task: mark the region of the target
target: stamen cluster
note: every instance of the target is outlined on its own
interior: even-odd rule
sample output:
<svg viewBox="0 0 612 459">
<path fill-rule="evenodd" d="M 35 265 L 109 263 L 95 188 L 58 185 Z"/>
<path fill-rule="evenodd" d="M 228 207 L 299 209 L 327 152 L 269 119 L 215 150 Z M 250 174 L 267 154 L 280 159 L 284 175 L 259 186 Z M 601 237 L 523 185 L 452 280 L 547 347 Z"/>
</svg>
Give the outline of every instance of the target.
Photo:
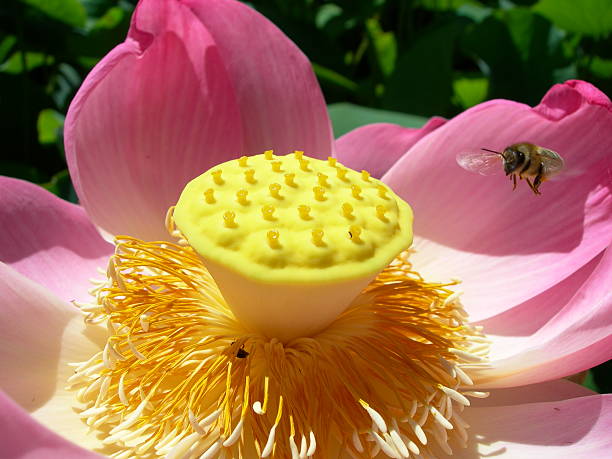
<svg viewBox="0 0 612 459">
<path fill-rule="evenodd" d="M 104 453 L 116 457 L 275 457 L 279 458 L 336 457 L 341 449 L 356 457 L 371 457 L 381 452 L 390 457 L 436 457 L 438 449 L 451 453 L 451 445 L 465 446 L 468 426 L 459 414 L 470 403 L 467 397 L 487 395 L 463 389 L 471 385 L 470 368 L 485 364 L 488 342 L 477 328 L 466 324 L 466 314 L 450 284 L 429 284 L 412 271 L 405 251 L 371 283 L 335 321 L 318 335 L 297 338 L 285 343 L 247 331 L 234 316 L 196 253 L 188 246 L 142 241 L 122 236 L 108 268 L 108 282 L 97 289 L 95 303 L 81 306 L 88 314 L 86 323 L 99 327 L 106 324 L 108 338 L 103 351 L 76 366 L 70 382 L 83 406 L 80 417 L 103 437 Z"/>
</svg>

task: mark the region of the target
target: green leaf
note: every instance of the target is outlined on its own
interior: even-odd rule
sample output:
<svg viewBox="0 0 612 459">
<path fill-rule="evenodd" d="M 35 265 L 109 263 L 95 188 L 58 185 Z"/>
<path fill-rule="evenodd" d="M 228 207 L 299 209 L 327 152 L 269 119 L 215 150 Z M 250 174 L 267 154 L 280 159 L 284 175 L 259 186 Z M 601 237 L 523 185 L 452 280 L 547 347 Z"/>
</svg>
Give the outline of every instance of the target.
<svg viewBox="0 0 612 459">
<path fill-rule="evenodd" d="M 35 52 L 26 52 L 24 56 L 21 51 L 17 51 L 10 56 L 0 67 L 0 72 L 11 74 L 21 74 L 19 73 L 30 71 L 38 67 L 45 65 L 49 65 L 53 63 L 54 59 L 41 53 Z"/>
<path fill-rule="evenodd" d="M 453 82 L 454 96 L 454 101 L 464 110 L 477 104 L 484 101 L 486 98 L 488 91 L 489 82 L 487 78 L 478 76 L 478 77 L 459 76 L 455 78 Z"/>
<path fill-rule="evenodd" d="M 368 33 L 368 36 L 372 44 L 372 48 L 374 52 L 374 60 L 379 71 L 384 76 L 388 76 L 393 72 L 397 55 L 397 46 L 395 36 L 393 32 L 387 32 L 383 31 L 379 22 L 378 19 L 373 18 L 366 20 L 366 29 Z"/>
<path fill-rule="evenodd" d="M 39 114 L 37 122 L 38 136 L 39 143 L 44 144 L 53 144 L 57 142 L 61 134 L 64 122 L 64 116 L 55 110 L 49 109 L 44 109 Z"/>
<path fill-rule="evenodd" d="M 610 0 L 541 0 L 533 9 L 541 14 L 563 29 L 571 32 L 575 32 L 598 37 L 608 35 L 612 30 L 612 5 Z"/>
<path fill-rule="evenodd" d="M 48 16 L 56 20 L 75 27 L 82 27 L 85 25 L 87 18 L 85 7 L 77 0 L 20 0 L 23 2 L 39 10 Z"/>
<path fill-rule="evenodd" d="M 450 107 L 450 99 L 452 95 L 452 63 L 455 38 L 460 29 L 462 23 L 454 22 L 433 29 L 421 34 L 414 43 L 399 59 L 394 72 L 389 78 L 387 83 L 383 101 L 384 106 L 391 109 L 404 111 L 421 115 L 446 115 Z"/>
<path fill-rule="evenodd" d="M 342 12 L 343 12 L 341 7 L 332 3 L 321 5 L 316 14 L 315 23 L 317 28 L 322 29 L 326 27 L 331 21 L 341 16 Z"/>
<path fill-rule="evenodd" d="M 612 59 L 604 59 L 600 57 L 596 56 L 591 60 L 589 67 L 590 72 L 594 75 L 599 78 L 612 78 Z"/>
<path fill-rule="evenodd" d="M 470 5 L 481 6 L 477 0 L 447 0 L 443 1 L 437 0 L 420 0 L 420 5 L 424 8 L 435 11 L 442 11 L 455 10 L 465 5 Z"/>
<path fill-rule="evenodd" d="M 17 42 L 17 38 L 13 35 L 9 35 L 4 38 L 0 43 L 0 62 L 3 62 L 11 51 Z"/>
<path fill-rule="evenodd" d="M 571 66 L 571 60 L 565 56 L 564 47 L 566 34 L 552 24 L 545 18 L 525 8 L 514 8 L 509 10 L 499 11 L 485 19 L 482 23 L 473 25 L 462 41 L 464 53 L 478 57 L 482 61 L 490 79 L 488 98 L 507 98 L 532 104 L 536 104 L 551 85 L 575 76 L 575 68 Z"/>
<path fill-rule="evenodd" d="M 376 123 L 394 123 L 405 127 L 420 128 L 426 123 L 428 119 L 424 117 L 391 111 L 375 109 L 356 105 L 348 103 L 336 103 L 328 106 L 329 113 L 332 123 L 335 137 L 339 137 L 356 128 L 367 124 Z"/>
<path fill-rule="evenodd" d="M 313 62 L 312 65 L 314 71 L 317 77 L 321 83 L 328 83 L 336 86 L 346 90 L 350 92 L 356 92 L 359 88 L 358 84 L 338 73 L 332 70 L 321 65 L 317 64 Z"/>
<path fill-rule="evenodd" d="M 107 29 L 112 29 L 121 25 L 122 22 L 127 14 L 125 10 L 119 7 L 114 7 L 107 10 L 104 15 L 99 18 L 93 25 L 92 30 Z"/>
</svg>

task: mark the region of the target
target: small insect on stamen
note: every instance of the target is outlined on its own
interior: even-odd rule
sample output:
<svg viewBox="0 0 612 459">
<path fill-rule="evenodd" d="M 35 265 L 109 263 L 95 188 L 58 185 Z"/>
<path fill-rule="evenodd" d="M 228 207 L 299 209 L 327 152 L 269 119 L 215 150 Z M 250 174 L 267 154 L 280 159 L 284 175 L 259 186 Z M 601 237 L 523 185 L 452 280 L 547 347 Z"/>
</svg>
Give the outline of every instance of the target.
<svg viewBox="0 0 612 459">
<path fill-rule="evenodd" d="M 244 345 L 242 345 L 238 350 L 236 353 L 236 357 L 242 359 L 243 359 L 249 356 L 250 353 L 244 349 Z"/>
</svg>

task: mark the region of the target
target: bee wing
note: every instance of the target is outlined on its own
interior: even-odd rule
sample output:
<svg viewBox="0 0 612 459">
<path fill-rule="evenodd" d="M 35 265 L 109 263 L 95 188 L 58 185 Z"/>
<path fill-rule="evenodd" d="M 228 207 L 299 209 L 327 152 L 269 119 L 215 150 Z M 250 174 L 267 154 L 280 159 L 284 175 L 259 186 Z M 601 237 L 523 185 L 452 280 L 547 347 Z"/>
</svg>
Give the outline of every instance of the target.
<svg viewBox="0 0 612 459">
<path fill-rule="evenodd" d="M 501 155 L 487 152 L 462 152 L 457 155 L 456 160 L 459 165 L 466 170 L 484 175 L 492 175 L 502 173 L 503 169 L 501 159 L 502 159 Z"/>
<path fill-rule="evenodd" d="M 563 170 L 564 166 L 564 162 L 562 158 L 555 152 L 551 150 L 545 149 L 541 149 L 540 155 L 547 177 L 551 177 L 557 174 Z"/>
<path fill-rule="evenodd" d="M 568 178 L 575 177 L 583 173 L 575 168 L 570 171 L 568 171 L 565 167 L 564 161 L 559 154 L 551 150 L 545 149 L 540 150 L 540 156 L 545 172 L 545 179 L 555 181 Z"/>
</svg>

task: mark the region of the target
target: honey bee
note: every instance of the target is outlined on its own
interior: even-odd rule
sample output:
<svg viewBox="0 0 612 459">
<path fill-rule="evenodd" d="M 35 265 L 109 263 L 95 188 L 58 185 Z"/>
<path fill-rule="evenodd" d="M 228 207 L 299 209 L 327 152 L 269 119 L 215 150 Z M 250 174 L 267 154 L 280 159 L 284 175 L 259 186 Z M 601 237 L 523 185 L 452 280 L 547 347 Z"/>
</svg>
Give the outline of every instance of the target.
<svg viewBox="0 0 612 459">
<path fill-rule="evenodd" d="M 543 181 L 547 180 L 560 172 L 564 166 L 564 161 L 560 155 L 554 151 L 531 143 L 523 142 L 510 145 L 501 152 L 493 150 L 482 148 L 485 153 L 478 153 L 470 152 L 458 154 L 456 159 L 458 164 L 466 170 L 484 175 L 490 175 L 503 171 L 513 182 L 513 190 L 516 189 L 517 178 L 525 180 L 535 195 L 541 195 L 539 188 Z"/>
</svg>

